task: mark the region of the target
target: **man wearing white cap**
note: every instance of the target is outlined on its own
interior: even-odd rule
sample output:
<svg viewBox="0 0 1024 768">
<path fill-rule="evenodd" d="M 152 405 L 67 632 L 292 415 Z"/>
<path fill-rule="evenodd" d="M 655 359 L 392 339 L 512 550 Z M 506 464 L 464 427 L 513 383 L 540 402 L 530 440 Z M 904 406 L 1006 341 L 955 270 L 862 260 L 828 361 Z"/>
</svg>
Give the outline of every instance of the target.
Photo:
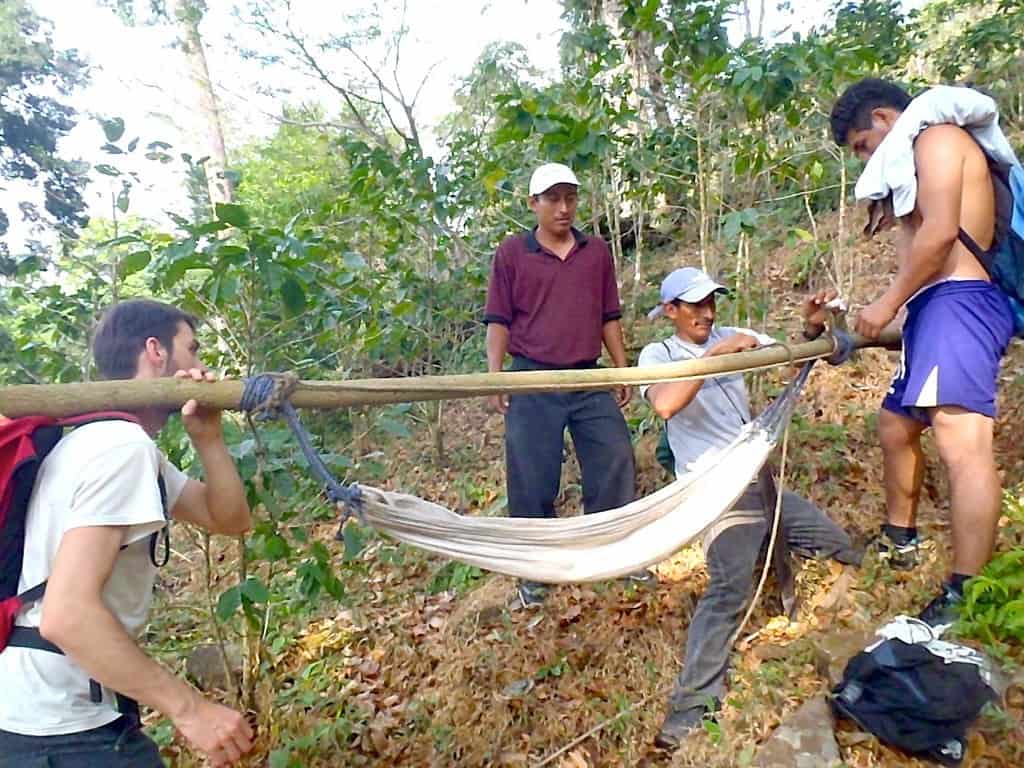
<svg viewBox="0 0 1024 768">
<path fill-rule="evenodd" d="M 669 699 L 668 713 L 655 742 L 664 749 L 676 749 L 686 735 L 712 717 L 724 696 L 731 643 L 752 590 L 754 569 L 770 528 L 762 490 L 756 480 L 734 506 L 707 529 L 703 544 L 710 583 L 696 606 L 688 631 L 683 666 Z M 660 417 L 665 418 L 677 476 L 687 473 L 697 461 L 707 461 L 733 441 L 751 417 L 747 392 L 742 373 L 709 379 L 663 383 L 641 388 L 641 392 Z M 661 285 L 661 303 L 647 315 L 652 319 L 665 315 L 673 322 L 675 333 L 664 341 L 648 344 L 640 354 L 639 367 L 749 350 L 776 342 L 770 337 L 747 329 L 715 326 L 716 296 L 728 290 L 699 269 L 687 267 L 670 272 Z M 781 510 L 781 532 L 793 552 L 810 557 L 832 557 L 843 563 L 859 564 L 860 557 L 847 534 L 812 503 L 792 493 L 784 491 Z M 825 305 L 835 294 L 823 291 L 809 297 L 803 304 L 804 338 L 814 339 L 824 331 Z"/>
<path fill-rule="evenodd" d="M 528 204 L 536 217 L 536 228 L 508 237 L 499 245 L 493 262 L 486 304 L 488 370 L 501 371 L 507 354 L 512 356 L 512 371 L 595 367 L 605 347 L 615 367 L 627 367 L 620 317 L 621 313 L 614 264 L 607 244 L 597 236 L 584 234 L 574 227 L 579 183 L 573 171 L 563 164 L 551 163 L 538 167 L 530 178 Z M 620 410 L 630 399 L 630 388 L 620 388 L 613 394 L 606 391 L 575 391 L 491 397 L 492 408 L 505 415 L 507 492 L 510 517 L 555 517 L 554 502 L 559 492 L 565 428 L 570 431 L 583 474 L 583 503 L 585 514 L 611 509 L 633 501 L 635 490 L 634 460 L 629 432 Z M 517 596 L 524 606 L 542 603 L 547 588 L 534 582 L 522 581 Z M 645 572 L 636 578 L 653 578 Z"/>
</svg>

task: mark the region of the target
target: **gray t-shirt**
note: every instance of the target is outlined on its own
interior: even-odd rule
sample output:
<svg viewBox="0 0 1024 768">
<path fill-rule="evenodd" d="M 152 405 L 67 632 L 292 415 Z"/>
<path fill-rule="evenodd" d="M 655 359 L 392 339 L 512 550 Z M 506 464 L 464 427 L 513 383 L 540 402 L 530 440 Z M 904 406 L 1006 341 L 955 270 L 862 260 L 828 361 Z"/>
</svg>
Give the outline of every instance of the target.
<svg viewBox="0 0 1024 768">
<path fill-rule="evenodd" d="M 744 424 L 751 419 L 748 398 L 743 375 L 738 373 L 707 379 L 690 404 L 674 415 L 667 423 L 669 443 L 675 458 L 676 476 L 684 475 L 699 459 L 707 460 L 732 442 Z M 706 351 L 720 341 L 739 332 L 755 337 L 762 346 L 777 343 L 772 337 L 744 328 L 714 326 L 708 340 L 702 345 L 682 340 L 676 334 L 662 342 L 654 342 L 644 347 L 638 361 L 638 367 L 671 363 L 703 357 Z M 641 386 L 640 391 L 645 398 L 649 386 Z"/>
</svg>

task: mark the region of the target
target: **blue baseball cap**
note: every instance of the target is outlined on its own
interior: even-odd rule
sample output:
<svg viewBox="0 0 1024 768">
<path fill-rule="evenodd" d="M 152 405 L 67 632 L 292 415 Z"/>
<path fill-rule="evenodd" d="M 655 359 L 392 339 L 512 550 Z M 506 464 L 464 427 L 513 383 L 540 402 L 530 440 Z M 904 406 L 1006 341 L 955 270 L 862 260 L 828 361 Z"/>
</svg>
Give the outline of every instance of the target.
<svg viewBox="0 0 1024 768">
<path fill-rule="evenodd" d="M 716 282 L 706 272 L 694 267 L 683 267 L 675 270 L 665 277 L 661 284 L 660 293 L 661 303 L 651 310 L 648 314 L 648 318 L 654 319 L 664 314 L 664 305 L 678 299 L 688 303 L 698 303 L 712 293 L 728 293 L 728 288 Z"/>
</svg>

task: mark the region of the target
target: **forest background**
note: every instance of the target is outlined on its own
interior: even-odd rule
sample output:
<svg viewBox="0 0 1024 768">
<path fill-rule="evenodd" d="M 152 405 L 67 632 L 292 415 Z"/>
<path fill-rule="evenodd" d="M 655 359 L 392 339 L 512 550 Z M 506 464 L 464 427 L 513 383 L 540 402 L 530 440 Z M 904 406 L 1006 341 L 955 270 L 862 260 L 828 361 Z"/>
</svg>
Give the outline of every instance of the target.
<svg viewBox="0 0 1024 768">
<path fill-rule="evenodd" d="M 884 248 L 858 245 L 863 218 L 851 202 L 859 164 L 830 139 L 827 114 L 843 88 L 868 74 L 896 79 L 914 92 L 938 82 L 975 84 L 996 97 L 1011 141 L 1024 150 L 1024 5 L 1017 0 L 933 0 L 908 7 L 886 0 L 771 8 L 751 0 L 562 0 L 560 29 L 543 30 L 557 44 L 556 71 L 541 68 L 524 45 L 494 38 L 452 88 L 452 111 L 427 125 L 420 96 L 433 72 L 401 56 L 411 37 L 406 4 L 392 2 L 314 13 L 297 0 L 228 1 L 235 26 L 213 44 L 259 72 L 258 83 L 242 84 L 212 68 L 204 19 L 212 10 L 198 0 L 94 0 L 119 19 L 118 41 L 161 28 L 180 55 L 188 82 L 175 84 L 202 135 L 174 135 L 173 122 L 132 124 L 119 114 L 74 109 L 72 96 L 90 81 L 90 61 L 53 43 L 62 19 L 25 0 L 3 0 L 0 20 L 0 384 L 89 380 L 88 335 L 101 309 L 124 297 L 149 294 L 182 306 L 206 320 L 201 333 L 206 363 L 230 376 L 289 369 L 310 380 L 484 371 L 482 308 L 491 257 L 500 239 L 531 224 L 524 191 L 531 168 L 546 160 L 570 164 L 582 178 L 581 227 L 607 237 L 617 264 L 630 355 L 664 330 L 645 320 L 663 274 L 681 264 L 700 265 L 736 288 L 723 319 L 777 332 L 791 319 L 793 295 L 830 286 L 863 303 L 891 267 Z M 417 649 L 456 599 L 489 582 L 477 569 L 434 561 L 349 525 L 342 547 L 331 542 L 333 512 L 320 501 L 284 428 L 231 419 L 227 429 L 259 521 L 249 537 L 225 544 L 189 533 L 177 551 L 181 573 L 164 578 L 165 603 L 149 634 L 167 663 L 181 666 L 195 646 L 214 639 L 228 673 L 224 696 L 250 709 L 265 726 L 261 756 L 275 766 L 312 764 L 340 749 L 355 762 L 478 763 L 546 752 L 572 727 L 529 742 L 530 717 L 521 713 L 514 731 L 471 748 L 461 720 L 445 722 L 436 665 L 419 672 L 421 698 L 387 703 L 380 666 L 402 666 L 371 627 L 407 623 L 409 648 Z M 471 514 L 504 514 L 499 422 L 477 404 L 431 403 L 306 415 L 330 464 L 342 477 L 422 493 Z M 1024 610 L 981 618 L 975 633 L 1011 657 L 1024 629 Z M 819 429 L 803 422 L 807 439 L 834 451 L 838 475 L 851 470 L 844 452 L 856 439 L 840 414 Z M 626 411 L 641 459 L 642 487 L 660 480 L 646 450 L 658 424 L 642 403 Z M 103 131 L 96 147 L 70 156 L 64 137 L 90 121 Z M 532 681 L 558 679 L 572 667 L 563 648 L 532 669 Z M 171 424 L 162 447 L 186 468 L 195 460 L 179 427 Z M 630 738 L 621 728 L 597 752 L 628 762 Z M 274 127 L 259 139 L 230 129 L 257 114 Z M 189 761 L 163 721 L 157 725 L 168 754 Z M 563 509 L 578 503 L 578 486 L 567 463 Z M 747 731 L 728 754 L 735 761 L 759 737 Z M 778 384 L 771 376 L 752 381 L 758 398 Z M 785 18 L 822 20 L 786 30 Z M 536 3 L 504 0 L 529 16 Z M 367 707 L 365 681 L 379 684 Z M 626 705 L 606 692 L 611 712 Z"/>
</svg>

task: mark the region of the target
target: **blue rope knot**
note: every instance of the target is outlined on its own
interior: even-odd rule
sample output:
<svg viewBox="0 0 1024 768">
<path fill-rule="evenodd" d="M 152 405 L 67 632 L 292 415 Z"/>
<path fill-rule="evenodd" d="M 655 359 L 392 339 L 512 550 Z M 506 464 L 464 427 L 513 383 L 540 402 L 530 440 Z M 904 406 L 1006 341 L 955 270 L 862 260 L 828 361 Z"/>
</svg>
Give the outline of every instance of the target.
<svg viewBox="0 0 1024 768">
<path fill-rule="evenodd" d="M 835 351 L 825 360 L 831 365 L 836 366 L 848 361 L 852 355 L 855 349 L 852 337 L 846 332 L 840 329 L 832 328 L 832 336 L 835 343 Z"/>
<path fill-rule="evenodd" d="M 314 447 L 311 437 L 303 425 L 294 406 L 289 399 L 300 381 L 294 373 L 264 373 L 244 380 L 244 387 L 239 405 L 240 409 L 262 421 L 269 420 L 283 416 L 296 439 L 314 476 L 321 484 L 329 501 L 341 510 L 341 520 L 336 538 L 340 538 L 344 524 L 354 512 L 365 525 L 362 492 L 356 484 L 345 485 L 334 477 Z"/>
</svg>

